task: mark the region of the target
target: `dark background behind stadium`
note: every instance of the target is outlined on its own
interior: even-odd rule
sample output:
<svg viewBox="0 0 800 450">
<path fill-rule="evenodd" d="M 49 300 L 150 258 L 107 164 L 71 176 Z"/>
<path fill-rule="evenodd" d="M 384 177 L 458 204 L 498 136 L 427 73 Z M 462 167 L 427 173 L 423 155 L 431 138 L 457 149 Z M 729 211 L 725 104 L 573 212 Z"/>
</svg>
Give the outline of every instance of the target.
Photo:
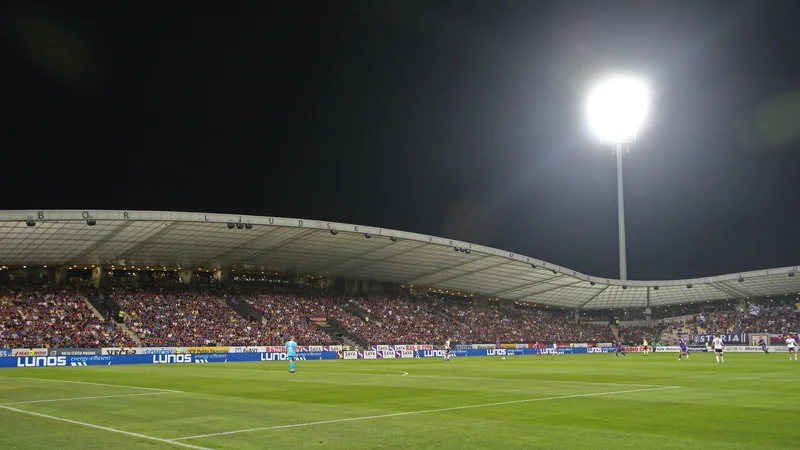
<svg viewBox="0 0 800 450">
<path fill-rule="evenodd" d="M 616 179 L 614 157 L 587 135 L 580 109 L 590 81 L 607 70 L 630 69 L 646 75 L 656 90 L 655 109 L 651 122 L 625 163 L 629 272 L 631 279 L 689 277 L 798 264 L 798 156 L 800 129 L 800 60 L 797 55 L 800 4 L 791 1 L 623 2 L 564 2 L 366 1 L 308 2 L 290 8 L 271 2 L 112 2 L 9 2 L 1 8 L 0 82 L 3 107 L 3 209 L 58 208 L 181 210 L 315 218 L 388 227 L 457 238 L 531 255 L 595 275 L 617 277 Z"/>
</svg>

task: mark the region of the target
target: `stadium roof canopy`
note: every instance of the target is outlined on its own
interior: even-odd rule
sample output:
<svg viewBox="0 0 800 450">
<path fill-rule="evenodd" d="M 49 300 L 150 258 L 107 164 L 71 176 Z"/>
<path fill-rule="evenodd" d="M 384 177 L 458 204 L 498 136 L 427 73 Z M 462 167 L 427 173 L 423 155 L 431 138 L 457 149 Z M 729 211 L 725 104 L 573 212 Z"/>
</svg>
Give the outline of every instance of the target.
<svg viewBox="0 0 800 450">
<path fill-rule="evenodd" d="M 179 212 L 33 210 L 29 211 L 0 211 L 0 266 L 82 265 L 125 266 L 267 271 L 392 282 L 567 308 L 618 308 L 647 306 L 655 306 L 750 297 L 800 295 L 800 276 L 794 276 L 800 267 L 787 267 L 684 280 L 625 281 L 594 277 L 535 258 L 465 242 L 421 234 L 357 225 L 302 219 Z"/>
</svg>

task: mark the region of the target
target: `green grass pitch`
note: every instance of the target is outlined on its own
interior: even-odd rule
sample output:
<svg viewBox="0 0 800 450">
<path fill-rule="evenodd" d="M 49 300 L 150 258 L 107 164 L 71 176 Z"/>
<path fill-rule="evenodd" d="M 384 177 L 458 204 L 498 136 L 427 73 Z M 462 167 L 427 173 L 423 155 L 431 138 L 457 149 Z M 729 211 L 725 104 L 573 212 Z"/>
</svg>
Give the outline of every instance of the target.
<svg viewBox="0 0 800 450">
<path fill-rule="evenodd" d="M 484 357 L 409 360 L 299 361 L 296 374 L 290 374 L 286 362 L 105 366 L 0 370 L 0 449 L 169 449 L 192 448 L 215 449 L 508 449 L 555 448 L 676 449 L 741 449 L 800 448 L 800 389 L 797 382 L 800 362 L 788 361 L 786 354 L 730 353 L 723 364 L 717 364 L 710 353 L 694 353 L 689 360 L 677 361 L 677 353 L 615 357 L 611 355 L 587 355 Z"/>
</svg>

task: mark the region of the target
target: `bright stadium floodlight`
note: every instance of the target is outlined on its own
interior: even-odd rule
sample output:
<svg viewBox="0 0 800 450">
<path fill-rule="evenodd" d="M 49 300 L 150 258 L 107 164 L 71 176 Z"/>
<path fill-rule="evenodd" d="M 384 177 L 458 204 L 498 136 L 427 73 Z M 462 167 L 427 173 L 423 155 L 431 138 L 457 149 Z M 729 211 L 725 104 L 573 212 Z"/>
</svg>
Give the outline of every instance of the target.
<svg viewBox="0 0 800 450">
<path fill-rule="evenodd" d="M 637 134 L 643 126 L 648 116 L 650 100 L 649 90 L 643 81 L 631 76 L 615 76 L 606 79 L 597 84 L 591 91 L 587 101 L 586 110 L 589 127 L 596 137 L 606 144 L 614 145 L 627 144 L 635 140 Z"/>
<path fill-rule="evenodd" d="M 649 89 L 643 81 L 631 76 L 620 75 L 607 78 L 599 83 L 590 91 L 586 106 L 586 113 L 589 127 L 592 132 L 603 144 L 612 146 L 617 157 L 619 250 L 620 280 L 627 280 L 626 248 L 622 167 L 622 155 L 628 152 L 630 144 L 635 141 L 647 119 L 650 106 L 650 96 Z"/>
</svg>

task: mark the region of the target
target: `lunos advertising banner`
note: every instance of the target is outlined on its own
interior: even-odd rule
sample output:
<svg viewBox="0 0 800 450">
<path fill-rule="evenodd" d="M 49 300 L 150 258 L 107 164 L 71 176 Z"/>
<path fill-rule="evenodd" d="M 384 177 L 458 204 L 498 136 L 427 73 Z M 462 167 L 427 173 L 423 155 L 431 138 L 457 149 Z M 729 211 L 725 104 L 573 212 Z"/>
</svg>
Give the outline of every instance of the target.
<svg viewBox="0 0 800 450">
<path fill-rule="evenodd" d="M 0 368 L 13 368 L 54 367 L 131 364 L 180 364 L 236 362 L 273 361 L 287 361 L 286 353 L 231 353 L 227 354 L 213 353 L 205 354 L 177 353 L 169 354 L 114 355 L 74 356 L 25 356 L 0 358 Z M 338 352 L 298 352 L 298 360 L 311 360 L 336 359 Z"/>
</svg>

